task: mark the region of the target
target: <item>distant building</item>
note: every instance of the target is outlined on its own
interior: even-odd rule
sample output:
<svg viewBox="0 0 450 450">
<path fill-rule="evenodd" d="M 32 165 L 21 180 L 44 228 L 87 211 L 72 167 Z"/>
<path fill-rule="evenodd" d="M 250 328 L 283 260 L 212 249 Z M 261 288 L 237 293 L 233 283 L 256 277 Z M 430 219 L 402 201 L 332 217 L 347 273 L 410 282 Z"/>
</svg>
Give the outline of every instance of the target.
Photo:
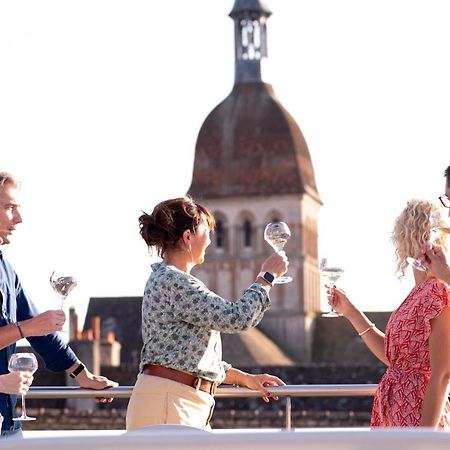
<svg viewBox="0 0 450 450">
<path fill-rule="evenodd" d="M 285 247 L 290 259 L 289 274 L 294 278 L 291 283 L 276 287 L 271 291 L 272 307 L 265 315 L 260 328 L 297 361 L 310 361 L 312 356 L 312 329 L 315 316 L 320 310 L 320 289 L 318 268 L 317 219 L 321 201 L 317 190 L 313 168 L 307 144 L 298 125 L 277 99 L 271 85 L 263 80 L 263 62 L 267 56 L 267 35 L 266 22 L 272 13 L 262 0 L 236 0 L 230 15 L 235 24 L 235 82 L 231 93 L 208 115 L 201 128 L 197 139 L 193 175 L 189 193 L 212 211 L 217 220 L 217 230 L 203 266 L 195 268 L 195 273 L 213 290 L 226 298 L 235 299 L 253 282 L 263 260 L 273 251 L 263 239 L 263 233 L 266 223 L 277 220 L 287 222 L 292 232 L 292 237 Z"/>
</svg>

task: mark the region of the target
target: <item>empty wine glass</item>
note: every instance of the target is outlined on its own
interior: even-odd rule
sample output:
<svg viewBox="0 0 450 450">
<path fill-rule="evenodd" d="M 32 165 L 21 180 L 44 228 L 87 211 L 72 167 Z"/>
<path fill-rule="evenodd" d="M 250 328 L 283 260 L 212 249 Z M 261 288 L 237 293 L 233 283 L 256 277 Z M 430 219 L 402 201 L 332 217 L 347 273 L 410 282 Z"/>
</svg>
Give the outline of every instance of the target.
<svg viewBox="0 0 450 450">
<path fill-rule="evenodd" d="M 334 286 L 344 271 L 343 267 L 333 265 L 329 265 L 327 258 L 323 258 L 320 263 L 319 269 L 320 273 L 326 280 L 325 285 L 329 285 Z M 337 313 L 332 307 L 331 311 L 322 314 L 323 317 L 339 317 L 343 314 Z"/>
<path fill-rule="evenodd" d="M 440 236 L 440 233 L 445 231 L 446 227 L 439 227 L 441 219 L 440 211 L 436 211 L 430 215 L 429 222 L 431 228 L 430 231 L 429 237 L 427 242 L 431 244 L 437 241 Z M 425 272 L 427 269 L 421 262 L 420 260 L 412 257 L 407 257 L 406 259 L 409 264 L 418 271 Z"/>
<path fill-rule="evenodd" d="M 268 224 L 265 228 L 264 234 L 264 238 L 275 251 L 276 252 L 282 251 L 284 247 L 291 234 L 290 230 L 288 226 L 285 222 L 273 222 Z M 273 284 L 282 284 L 287 283 L 292 281 L 292 277 L 288 276 L 282 276 L 275 278 Z"/>
<path fill-rule="evenodd" d="M 10 372 L 17 371 L 21 371 L 28 372 L 32 374 L 36 371 L 38 367 L 38 363 L 36 358 L 33 353 L 13 353 L 9 359 L 8 368 Z M 18 421 L 25 421 L 36 420 L 36 418 L 27 416 L 26 412 L 25 401 L 25 394 L 22 394 L 22 412 L 21 416 L 12 419 Z"/>
</svg>

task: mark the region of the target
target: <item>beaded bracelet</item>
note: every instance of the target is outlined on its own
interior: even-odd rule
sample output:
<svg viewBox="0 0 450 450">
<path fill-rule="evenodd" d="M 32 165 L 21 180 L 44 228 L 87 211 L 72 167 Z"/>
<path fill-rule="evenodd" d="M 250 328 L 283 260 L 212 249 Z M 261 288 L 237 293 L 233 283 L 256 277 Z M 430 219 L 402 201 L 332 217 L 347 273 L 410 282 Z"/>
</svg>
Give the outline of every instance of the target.
<svg viewBox="0 0 450 450">
<path fill-rule="evenodd" d="M 375 324 L 373 323 L 371 323 L 369 327 L 363 331 L 359 333 L 358 332 L 358 336 L 362 336 L 371 330 L 375 328 Z"/>
</svg>

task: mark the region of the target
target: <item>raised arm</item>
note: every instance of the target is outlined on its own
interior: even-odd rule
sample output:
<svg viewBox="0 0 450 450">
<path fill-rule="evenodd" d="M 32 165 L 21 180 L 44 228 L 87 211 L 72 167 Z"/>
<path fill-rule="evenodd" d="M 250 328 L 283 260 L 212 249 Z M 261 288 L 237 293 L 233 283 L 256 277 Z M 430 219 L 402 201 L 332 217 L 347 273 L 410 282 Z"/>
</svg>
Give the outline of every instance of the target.
<svg viewBox="0 0 450 450">
<path fill-rule="evenodd" d="M 47 311 L 33 318 L 20 321 L 19 320 L 12 324 L 10 324 L 0 328 L 0 348 L 4 348 L 18 341 L 22 338 L 27 338 L 33 336 L 41 336 L 61 330 L 62 327 L 65 321 L 65 315 L 63 311 L 52 311 Z"/>
<path fill-rule="evenodd" d="M 384 345 L 385 336 L 367 317 L 364 313 L 354 306 L 352 302 L 348 298 L 343 290 L 335 287 L 329 289 L 328 300 L 333 309 L 340 313 L 348 319 L 369 349 L 380 361 L 387 365 L 389 364 L 385 354 Z"/>
<path fill-rule="evenodd" d="M 268 293 L 272 285 L 258 276 L 256 281 L 247 289 L 237 301 L 232 301 L 225 299 L 211 291 L 199 280 L 185 273 L 171 270 L 162 274 L 154 283 L 147 287 L 144 296 L 143 311 L 144 309 L 143 320 L 169 323 L 173 321 L 180 321 L 226 333 L 235 333 L 246 330 L 257 325 L 261 320 L 265 311 L 270 307 L 270 301 Z M 263 262 L 260 272 L 269 272 L 276 277 L 286 272 L 288 263 L 284 252 L 279 252 L 271 255 Z"/>
<path fill-rule="evenodd" d="M 188 279 L 184 277 L 179 277 L 176 282 L 164 281 L 164 290 L 170 298 L 169 308 L 158 309 L 158 303 L 152 308 L 148 308 L 150 314 L 154 315 L 156 320 L 160 317 L 163 321 L 178 320 L 197 326 L 204 327 L 226 333 L 236 333 L 250 328 L 257 325 L 263 317 L 263 313 L 269 308 L 270 302 L 266 288 L 261 283 L 253 283 L 243 294 L 240 299 L 234 302 L 225 299 L 216 294 L 194 279 Z"/>
</svg>

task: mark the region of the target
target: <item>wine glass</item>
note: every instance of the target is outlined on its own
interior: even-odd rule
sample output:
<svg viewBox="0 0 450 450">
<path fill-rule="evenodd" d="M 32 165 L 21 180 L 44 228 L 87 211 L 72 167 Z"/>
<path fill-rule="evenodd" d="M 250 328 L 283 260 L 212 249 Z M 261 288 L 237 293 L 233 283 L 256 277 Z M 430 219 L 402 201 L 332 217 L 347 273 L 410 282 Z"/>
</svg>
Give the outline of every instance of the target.
<svg viewBox="0 0 450 450">
<path fill-rule="evenodd" d="M 437 241 L 440 236 L 440 232 L 445 232 L 446 228 L 444 227 L 438 227 L 441 220 L 441 216 L 439 210 L 430 215 L 429 219 L 429 223 L 431 228 L 430 230 L 430 234 L 428 239 L 428 243 L 432 244 Z M 409 264 L 415 269 L 424 273 L 427 269 L 421 262 L 420 260 L 412 257 L 407 257 L 406 259 Z"/>
<path fill-rule="evenodd" d="M 65 273 L 59 273 L 54 270 L 51 275 L 49 280 L 50 284 L 55 291 L 60 297 L 61 303 L 61 311 L 63 308 L 65 299 L 69 294 L 77 285 L 76 279 L 72 276 Z"/>
<path fill-rule="evenodd" d="M 50 277 L 50 284 L 55 291 L 60 297 L 61 305 L 60 309 L 63 310 L 64 304 L 66 298 L 69 294 L 77 285 L 77 281 L 73 276 L 69 275 L 65 272 L 58 272 L 54 270 Z M 61 330 L 60 333 L 68 333 L 68 330 Z"/>
<path fill-rule="evenodd" d="M 276 252 L 282 251 L 284 247 L 291 234 L 290 230 L 288 226 L 285 222 L 273 222 L 268 224 L 265 228 L 264 234 L 264 238 L 275 251 Z M 292 277 L 288 276 L 280 276 L 274 280 L 274 284 L 282 284 L 287 283 L 292 281 Z"/>
<path fill-rule="evenodd" d="M 319 269 L 320 273 L 326 280 L 326 285 L 332 285 L 334 286 L 344 271 L 343 267 L 333 265 L 329 265 L 327 258 L 323 258 L 320 263 Z M 323 317 L 339 317 L 343 315 L 339 313 L 332 308 L 331 311 L 322 314 Z"/>
<path fill-rule="evenodd" d="M 29 372 L 32 374 L 36 371 L 38 367 L 38 363 L 36 358 L 33 353 L 13 353 L 9 359 L 8 368 L 10 372 L 16 371 L 20 371 Z M 25 403 L 25 394 L 22 394 L 22 413 L 20 417 L 13 418 L 14 421 L 25 421 L 36 420 L 36 418 L 27 416 L 26 412 Z"/>
</svg>

